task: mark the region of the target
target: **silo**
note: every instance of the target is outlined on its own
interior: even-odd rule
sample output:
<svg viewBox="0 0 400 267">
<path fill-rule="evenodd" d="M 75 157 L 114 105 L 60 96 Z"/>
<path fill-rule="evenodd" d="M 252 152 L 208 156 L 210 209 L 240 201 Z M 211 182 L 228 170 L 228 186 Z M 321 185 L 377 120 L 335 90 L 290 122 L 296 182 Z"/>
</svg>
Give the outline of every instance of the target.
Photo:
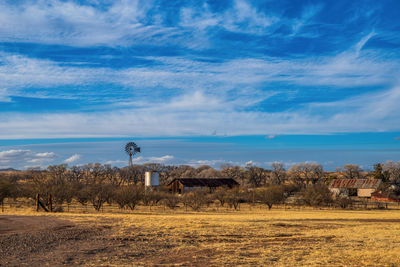
<svg viewBox="0 0 400 267">
<path fill-rule="evenodd" d="M 145 185 L 146 187 L 151 186 L 159 186 L 159 173 L 155 172 L 152 172 L 148 171 L 146 172 L 145 173 Z"/>
</svg>

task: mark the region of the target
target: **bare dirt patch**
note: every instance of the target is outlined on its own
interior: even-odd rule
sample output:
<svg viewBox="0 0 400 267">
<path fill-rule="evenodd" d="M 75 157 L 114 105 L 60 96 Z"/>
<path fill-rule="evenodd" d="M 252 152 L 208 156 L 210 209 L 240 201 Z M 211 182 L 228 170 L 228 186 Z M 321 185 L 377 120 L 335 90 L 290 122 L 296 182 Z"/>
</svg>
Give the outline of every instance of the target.
<svg viewBox="0 0 400 267">
<path fill-rule="evenodd" d="M 104 232 L 104 229 L 78 226 L 71 222 L 50 217 L 34 216 L 0 216 L 0 256 L 0 266 L 24 266 L 29 265 L 33 266 L 46 265 L 56 266 L 66 264 L 74 265 L 85 262 L 89 259 L 90 251 L 101 248 L 108 247 L 100 237 L 100 233 Z"/>
</svg>

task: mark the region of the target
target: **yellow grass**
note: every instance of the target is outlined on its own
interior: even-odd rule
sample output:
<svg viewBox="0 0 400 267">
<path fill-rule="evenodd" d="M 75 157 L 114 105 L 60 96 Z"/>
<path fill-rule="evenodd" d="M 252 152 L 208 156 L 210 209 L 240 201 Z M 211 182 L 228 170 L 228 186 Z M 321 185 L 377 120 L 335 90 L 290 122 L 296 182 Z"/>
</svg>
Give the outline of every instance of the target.
<svg viewBox="0 0 400 267">
<path fill-rule="evenodd" d="M 192 212 L 181 209 L 175 211 L 165 210 L 161 207 L 157 207 L 150 211 L 148 207 L 140 207 L 133 212 L 117 212 L 109 208 L 103 213 L 92 212 L 84 213 L 56 213 L 52 214 L 38 213 L 47 216 L 54 216 L 72 221 L 80 225 L 101 226 L 110 228 L 112 237 L 121 244 L 114 255 L 103 258 L 99 255 L 97 265 L 125 266 L 132 265 L 182 265 L 213 266 L 229 265 L 233 266 L 244 265 L 258 266 L 263 265 L 290 266 L 400 266 L 400 211 L 381 210 L 357 211 L 302 209 L 276 209 L 268 210 L 264 207 L 242 207 L 240 211 L 213 208 L 202 212 Z M 31 209 L 7 209 L 4 214 L 39 215 Z"/>
</svg>

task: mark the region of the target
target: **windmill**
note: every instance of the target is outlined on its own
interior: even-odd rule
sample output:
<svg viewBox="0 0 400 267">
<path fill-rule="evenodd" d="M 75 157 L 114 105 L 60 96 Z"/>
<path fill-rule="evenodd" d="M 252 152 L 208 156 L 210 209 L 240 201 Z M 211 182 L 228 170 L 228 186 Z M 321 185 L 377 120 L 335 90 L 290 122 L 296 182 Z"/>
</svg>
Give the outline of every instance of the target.
<svg viewBox="0 0 400 267">
<path fill-rule="evenodd" d="M 136 143 L 132 142 L 128 142 L 125 147 L 125 151 L 129 156 L 129 167 L 133 167 L 132 158 L 136 153 L 140 153 L 141 151 L 140 147 L 137 146 Z"/>
</svg>

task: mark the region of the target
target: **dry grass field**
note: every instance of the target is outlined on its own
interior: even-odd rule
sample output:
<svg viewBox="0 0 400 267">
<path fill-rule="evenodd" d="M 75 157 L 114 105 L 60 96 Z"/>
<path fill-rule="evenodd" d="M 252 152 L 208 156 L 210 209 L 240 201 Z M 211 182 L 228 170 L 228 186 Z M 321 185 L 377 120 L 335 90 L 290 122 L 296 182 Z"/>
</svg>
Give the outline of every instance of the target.
<svg viewBox="0 0 400 267">
<path fill-rule="evenodd" d="M 269 211 L 264 207 L 255 207 L 243 206 L 240 211 L 213 208 L 200 212 L 192 212 L 181 209 L 172 211 L 156 206 L 151 212 L 148 207 L 140 207 L 133 212 L 123 211 L 107 208 L 103 213 L 87 212 L 55 213 L 51 214 L 37 213 L 29 209 L 8 209 L 0 215 L 0 266 L 46 265 L 51 266 L 63 265 L 112 266 L 150 266 L 154 265 L 177 266 L 263 266 L 267 265 L 282 266 L 400 266 L 400 211 L 381 210 L 353 211 L 305 209 L 273 209 Z"/>
</svg>

